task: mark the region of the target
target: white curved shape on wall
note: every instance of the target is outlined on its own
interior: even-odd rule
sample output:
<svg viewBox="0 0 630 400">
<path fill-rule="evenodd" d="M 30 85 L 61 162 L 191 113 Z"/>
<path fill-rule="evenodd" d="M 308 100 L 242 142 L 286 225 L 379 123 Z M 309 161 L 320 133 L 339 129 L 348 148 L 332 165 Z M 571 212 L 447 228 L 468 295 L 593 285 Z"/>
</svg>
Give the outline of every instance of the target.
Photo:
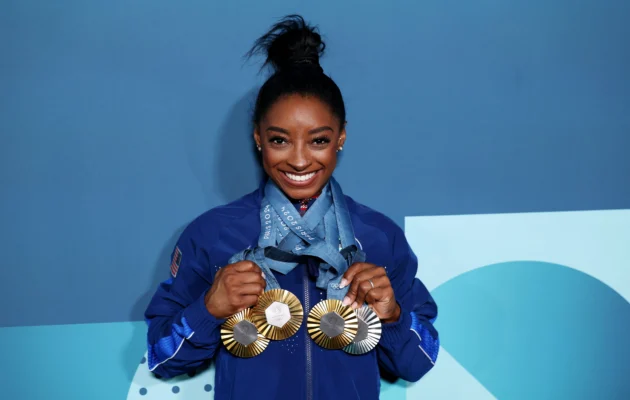
<svg viewBox="0 0 630 400">
<path fill-rule="evenodd" d="M 419 265 L 417 276 L 431 291 L 452 279 L 476 268 L 503 262 L 529 260 L 559 264 L 576 269 L 590 275 L 606 284 L 630 302 L 630 210 L 608 210 L 604 211 L 589 211 L 441 216 L 415 217 L 405 217 L 405 232 L 410 245 L 417 256 Z M 420 398 L 482 400 L 494 398 L 478 381 L 442 348 L 437 363 L 433 370 L 417 383 L 408 386 L 407 399 Z"/>
<path fill-rule="evenodd" d="M 416 217 L 405 217 L 405 232 L 411 246 L 418 258 L 419 268 L 417 276 L 423 281 L 430 291 L 451 279 L 479 266 L 518 260 L 532 260 L 559 264 L 574 268 L 590 275 L 606 284 L 630 301 L 630 210 L 593 211 L 499 214 Z"/>
</svg>

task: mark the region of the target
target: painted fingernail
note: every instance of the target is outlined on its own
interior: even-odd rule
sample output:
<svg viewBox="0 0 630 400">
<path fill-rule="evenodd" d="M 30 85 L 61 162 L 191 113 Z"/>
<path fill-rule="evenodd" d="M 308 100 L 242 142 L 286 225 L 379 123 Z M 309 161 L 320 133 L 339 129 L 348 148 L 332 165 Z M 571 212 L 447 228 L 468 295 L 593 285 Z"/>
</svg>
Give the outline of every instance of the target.
<svg viewBox="0 0 630 400">
<path fill-rule="evenodd" d="M 343 300 L 342 304 L 345 306 L 348 306 L 351 302 L 351 300 L 347 295 Z"/>
<path fill-rule="evenodd" d="M 340 284 L 340 288 L 343 288 L 347 286 L 348 284 L 348 282 L 345 278 L 341 280 Z"/>
<path fill-rule="evenodd" d="M 359 308 L 358 307 L 358 303 L 356 302 L 355 302 L 352 304 L 352 308 L 355 309 Z"/>
</svg>

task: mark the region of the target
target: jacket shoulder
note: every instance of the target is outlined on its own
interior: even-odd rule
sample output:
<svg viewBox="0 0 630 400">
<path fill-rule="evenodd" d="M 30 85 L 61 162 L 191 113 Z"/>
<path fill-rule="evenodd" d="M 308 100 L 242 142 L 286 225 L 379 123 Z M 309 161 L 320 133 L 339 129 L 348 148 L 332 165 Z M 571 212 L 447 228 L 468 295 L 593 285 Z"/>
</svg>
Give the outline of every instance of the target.
<svg viewBox="0 0 630 400">
<path fill-rule="evenodd" d="M 403 234 L 402 228 L 390 218 L 384 214 L 355 200 L 348 196 L 345 195 L 349 210 L 355 221 L 359 226 L 363 226 L 368 229 L 375 229 L 385 233 L 388 236 Z"/>
</svg>

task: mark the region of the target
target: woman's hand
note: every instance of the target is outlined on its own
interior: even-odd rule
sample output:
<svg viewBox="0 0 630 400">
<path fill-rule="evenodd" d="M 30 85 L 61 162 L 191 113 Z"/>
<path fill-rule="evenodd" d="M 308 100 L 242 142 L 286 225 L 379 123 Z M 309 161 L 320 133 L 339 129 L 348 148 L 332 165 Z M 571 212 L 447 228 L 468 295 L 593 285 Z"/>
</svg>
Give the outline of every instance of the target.
<svg viewBox="0 0 630 400">
<path fill-rule="evenodd" d="M 205 296 L 205 301 L 206 307 L 211 315 L 218 319 L 222 319 L 227 318 L 243 310 L 256 304 L 260 295 L 263 293 L 266 283 L 261 270 L 256 264 L 250 261 L 242 261 L 223 267 L 217 272 L 212 286 Z"/>
<path fill-rule="evenodd" d="M 355 263 L 346 271 L 341 282 L 341 287 L 349 286 L 348 292 L 343 301 L 343 305 L 351 305 L 355 309 L 361 307 L 365 301 L 375 312 L 382 322 L 387 323 L 398 321 L 400 314 L 400 308 L 395 298 L 394 292 L 388 277 L 384 268 L 368 263 Z"/>
</svg>

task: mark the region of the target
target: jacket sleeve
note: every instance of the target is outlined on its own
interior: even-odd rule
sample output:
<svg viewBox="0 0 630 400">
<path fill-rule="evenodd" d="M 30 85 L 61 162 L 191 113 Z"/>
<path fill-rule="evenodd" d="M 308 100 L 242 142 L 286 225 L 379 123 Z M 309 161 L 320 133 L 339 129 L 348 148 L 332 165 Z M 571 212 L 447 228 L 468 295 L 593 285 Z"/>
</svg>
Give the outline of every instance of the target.
<svg viewBox="0 0 630 400">
<path fill-rule="evenodd" d="M 202 242 L 201 235 L 192 223 L 180 236 L 172 255 L 171 278 L 160 284 L 145 312 L 145 316 L 148 326 L 148 365 L 150 370 L 160 377 L 168 378 L 195 370 L 208 360 L 213 358 L 220 343 L 220 327 L 224 320 L 214 318 L 206 309 L 204 298 L 213 281 L 213 272 L 207 252 L 198 244 Z"/>
<path fill-rule="evenodd" d="M 437 306 L 424 284 L 415 276 L 418 268 L 417 258 L 410 247 L 401 229 L 397 227 L 393 239 L 394 265 L 387 266 L 386 270 L 394 291 L 398 303 L 401 309 L 399 321 L 382 325 L 382 336 L 377 349 L 380 365 L 388 372 L 407 381 L 414 382 L 423 377 L 435 364 L 440 346 L 438 333 L 433 324 L 437 316 Z"/>
</svg>

